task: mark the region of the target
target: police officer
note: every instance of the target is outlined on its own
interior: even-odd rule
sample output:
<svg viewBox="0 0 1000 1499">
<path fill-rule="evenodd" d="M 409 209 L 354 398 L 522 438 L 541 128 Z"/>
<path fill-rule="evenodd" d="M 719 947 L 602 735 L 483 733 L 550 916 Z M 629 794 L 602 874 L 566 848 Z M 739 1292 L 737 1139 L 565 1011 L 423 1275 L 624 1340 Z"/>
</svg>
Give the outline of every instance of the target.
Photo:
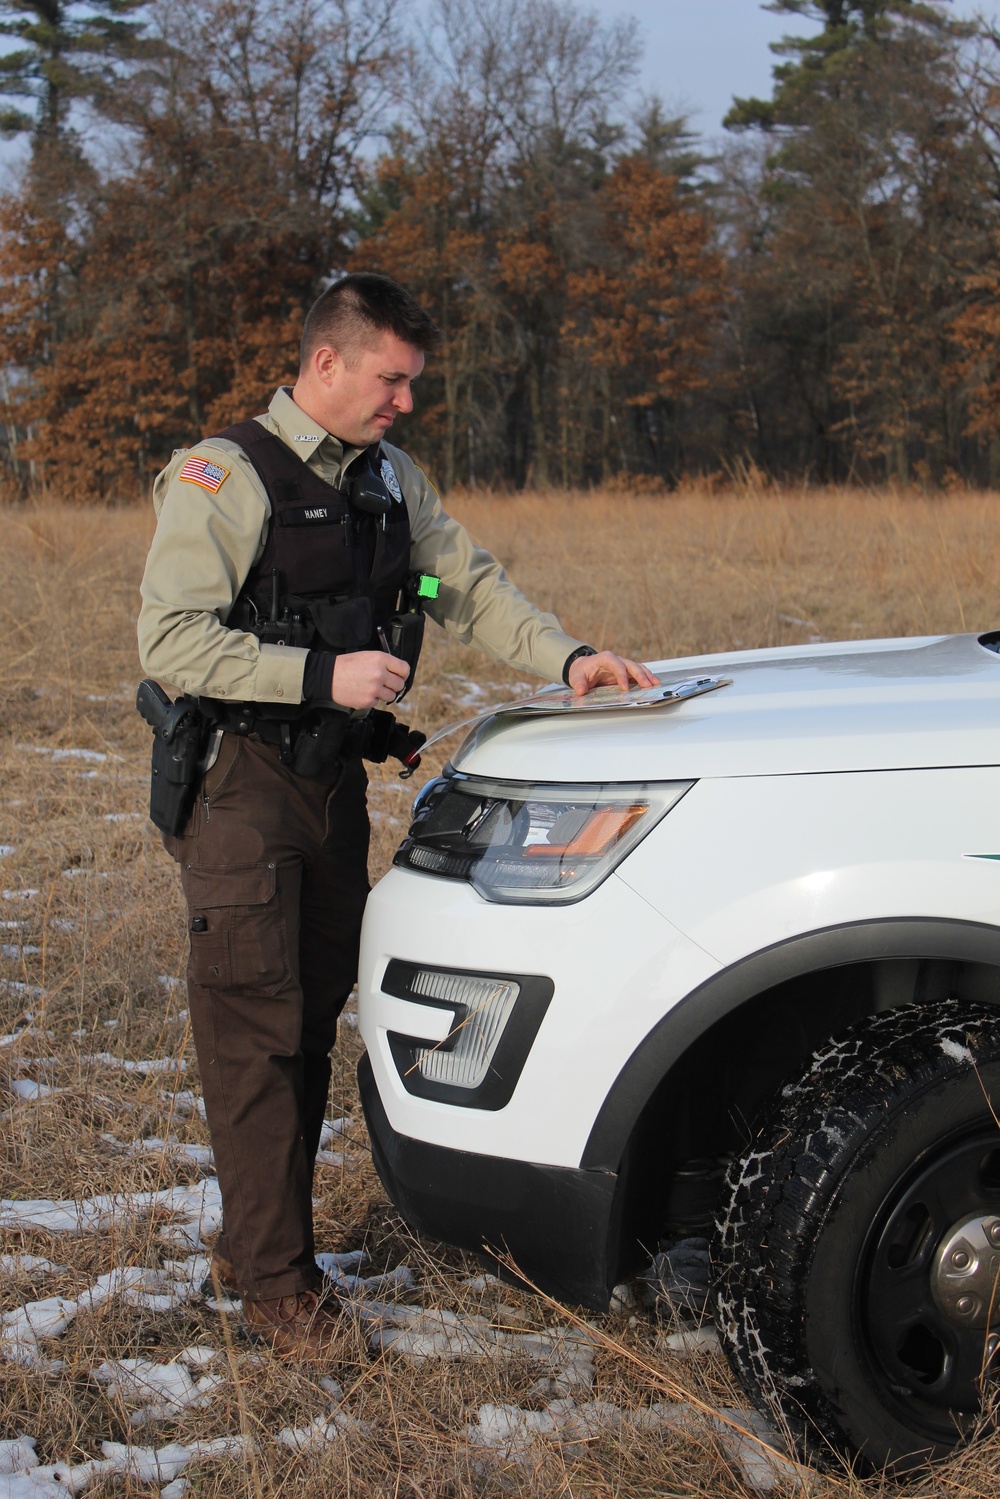
<svg viewBox="0 0 1000 1499">
<path fill-rule="evenodd" d="M 188 984 L 191 1019 L 224 1209 L 224 1231 L 213 1254 L 213 1274 L 242 1299 L 245 1319 L 285 1357 L 322 1357 L 336 1338 L 336 1312 L 313 1256 L 312 1175 L 327 1100 L 337 1019 L 355 981 L 361 918 L 368 890 L 366 780 L 361 757 L 369 726 L 405 687 L 411 664 L 383 646 L 407 578 L 417 572 L 441 579 L 427 611 L 451 636 L 513 666 L 584 692 L 599 684 L 654 685 L 646 667 L 575 640 L 523 597 L 488 553 L 474 545 L 407 454 L 383 441 L 397 415 L 412 410 L 412 387 L 438 337 L 431 319 L 404 289 L 385 277 L 355 273 L 325 291 L 307 315 L 295 388 L 278 390 L 265 414 L 176 454 L 153 486 L 157 524 L 142 584 L 139 644 L 144 671 L 197 699 L 214 732 L 194 807 L 184 830 L 164 840 L 179 865 L 191 930 Z"/>
</svg>

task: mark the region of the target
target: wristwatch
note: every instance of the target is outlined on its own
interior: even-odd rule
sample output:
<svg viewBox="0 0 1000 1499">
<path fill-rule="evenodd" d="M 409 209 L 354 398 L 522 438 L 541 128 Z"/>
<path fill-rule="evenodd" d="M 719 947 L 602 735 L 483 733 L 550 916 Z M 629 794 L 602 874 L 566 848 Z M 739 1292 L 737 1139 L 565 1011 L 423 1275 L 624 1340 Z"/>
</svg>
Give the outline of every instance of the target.
<svg viewBox="0 0 1000 1499">
<path fill-rule="evenodd" d="M 571 666 L 577 659 L 598 654 L 594 647 L 587 645 L 582 645 L 573 651 L 567 658 L 564 664 L 562 675 L 563 682 L 568 686 L 569 685 L 569 671 Z"/>
</svg>

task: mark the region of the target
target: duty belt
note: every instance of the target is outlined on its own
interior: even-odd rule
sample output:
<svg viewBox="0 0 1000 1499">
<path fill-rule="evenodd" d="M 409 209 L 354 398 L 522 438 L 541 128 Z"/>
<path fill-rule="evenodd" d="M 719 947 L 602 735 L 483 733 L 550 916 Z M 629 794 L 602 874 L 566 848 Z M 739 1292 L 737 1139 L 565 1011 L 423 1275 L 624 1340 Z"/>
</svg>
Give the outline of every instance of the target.
<svg viewBox="0 0 1000 1499">
<path fill-rule="evenodd" d="M 376 709 L 361 718 L 336 710 L 308 710 L 294 719 L 277 718 L 255 712 L 253 705 L 223 704 L 214 699 L 198 699 L 198 709 L 212 726 L 240 736 L 254 735 L 263 743 L 278 747 L 281 760 L 299 774 L 315 777 L 328 770 L 335 762 L 350 758 L 362 757 L 382 764 L 390 755 L 401 760 L 411 773 L 419 763 L 419 750 L 425 739 L 423 734 L 397 722 L 393 714 Z"/>
</svg>

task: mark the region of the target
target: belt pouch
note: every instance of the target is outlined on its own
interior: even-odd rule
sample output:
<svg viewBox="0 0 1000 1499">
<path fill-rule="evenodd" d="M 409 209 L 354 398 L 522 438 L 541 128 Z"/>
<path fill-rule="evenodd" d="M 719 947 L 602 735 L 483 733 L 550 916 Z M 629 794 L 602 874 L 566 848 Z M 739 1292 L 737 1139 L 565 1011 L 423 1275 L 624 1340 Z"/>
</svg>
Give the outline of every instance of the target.
<svg viewBox="0 0 1000 1499">
<path fill-rule="evenodd" d="M 294 773 L 307 777 L 317 777 L 329 771 L 339 758 L 350 720 L 345 712 L 330 711 L 323 714 L 318 721 L 300 730 L 296 738 L 291 764 Z"/>
<path fill-rule="evenodd" d="M 392 654 L 406 662 L 410 668 L 404 687 L 397 696 L 396 701 L 400 701 L 409 691 L 413 685 L 417 664 L 421 651 L 424 633 L 425 621 L 422 613 L 408 612 L 395 615 L 388 621 L 386 632 L 388 641 Z"/>
</svg>

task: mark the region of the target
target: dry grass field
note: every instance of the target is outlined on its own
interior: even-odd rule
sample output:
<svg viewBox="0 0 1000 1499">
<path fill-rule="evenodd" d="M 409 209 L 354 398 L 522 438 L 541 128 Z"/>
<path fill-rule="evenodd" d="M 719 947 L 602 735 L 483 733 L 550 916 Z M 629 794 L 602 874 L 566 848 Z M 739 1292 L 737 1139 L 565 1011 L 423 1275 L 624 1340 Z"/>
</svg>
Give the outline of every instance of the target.
<svg viewBox="0 0 1000 1499">
<path fill-rule="evenodd" d="M 244 1340 L 235 1308 L 214 1309 L 198 1291 L 215 1198 L 184 992 L 185 930 L 174 869 L 145 817 L 149 732 L 134 712 L 136 591 L 152 523 L 146 509 L 0 508 L 0 892 L 0 1195 L 9 1205 L 0 1215 L 0 1496 L 72 1492 L 217 1496 L 389 1496 L 446 1499 L 519 1493 L 550 1496 L 741 1496 L 773 1483 L 777 1493 L 996 1499 L 998 1438 L 906 1484 L 762 1465 L 739 1432 L 741 1399 L 718 1352 L 677 1349 L 675 1313 L 642 1297 L 582 1326 L 574 1313 L 485 1279 L 477 1262 L 412 1235 L 391 1209 L 371 1166 L 353 1080 L 358 1041 L 348 1022 L 338 1049 L 329 1118 L 337 1122 L 317 1178 L 317 1222 L 324 1251 L 364 1251 L 363 1277 L 398 1271 L 393 1280 L 356 1288 L 358 1315 L 345 1317 L 342 1353 L 330 1370 L 287 1368 Z M 573 634 L 648 658 L 810 640 L 977 630 L 1000 626 L 999 496 L 772 490 L 751 483 L 648 497 L 620 493 L 453 497 L 452 510 L 502 559 L 525 593 L 556 611 Z M 529 685 L 434 631 L 407 716 L 428 731 Z M 410 784 L 372 768 L 373 879 L 383 873 L 405 828 L 411 794 L 454 748 L 448 741 Z M 32 1437 L 52 1488 L 15 1486 L 10 1439 Z M 417 1359 L 405 1337 L 392 1349 L 385 1327 L 449 1332 L 452 1356 Z M 22 1205 L 40 1200 L 64 1205 L 42 1223 Z M 488 1412 L 492 1406 L 536 1413 L 533 1419 Z"/>
</svg>

